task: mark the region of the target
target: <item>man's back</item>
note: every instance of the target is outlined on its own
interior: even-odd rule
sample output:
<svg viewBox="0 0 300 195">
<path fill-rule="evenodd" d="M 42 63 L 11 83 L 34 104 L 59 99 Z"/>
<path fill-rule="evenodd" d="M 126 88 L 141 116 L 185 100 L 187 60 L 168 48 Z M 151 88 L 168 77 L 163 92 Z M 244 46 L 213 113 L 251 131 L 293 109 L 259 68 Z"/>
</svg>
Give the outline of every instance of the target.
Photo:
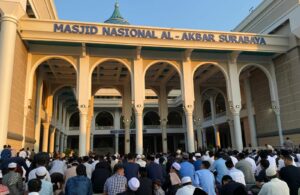
<svg viewBox="0 0 300 195">
<path fill-rule="evenodd" d="M 183 177 L 189 176 L 192 180 L 193 185 L 194 183 L 194 178 L 195 170 L 194 165 L 187 161 L 185 161 L 180 164 L 181 168 L 179 172 L 180 174 L 181 179 Z"/>
<path fill-rule="evenodd" d="M 125 173 L 125 175 L 128 181 L 132 178 L 135 177 L 137 178 L 138 177 L 139 165 L 135 163 L 131 162 L 127 162 L 129 163 L 126 163 L 124 167 Z"/>
<path fill-rule="evenodd" d="M 66 184 L 65 191 L 65 195 L 92 195 L 92 185 L 90 179 L 84 176 L 76 176 L 69 179 L 68 180 Z"/>
<path fill-rule="evenodd" d="M 284 167 L 280 170 L 279 175 L 280 173 L 280 178 L 288 184 L 290 191 L 290 195 L 298 195 L 298 190 L 300 187 L 300 169 L 292 165 L 290 165 L 288 166 Z"/>
<path fill-rule="evenodd" d="M 218 182 L 221 183 L 222 179 L 223 176 L 227 174 L 228 174 L 228 170 L 225 164 L 225 160 L 222 158 L 218 158 L 220 159 L 215 160 L 210 169 L 213 171 L 216 171 L 217 173 L 217 177 L 216 177 Z"/>
<path fill-rule="evenodd" d="M 270 182 L 264 184 L 261 190 L 258 195 L 289 195 L 289 189 L 287 183 L 277 178 L 273 178 Z"/>
<path fill-rule="evenodd" d="M 195 180 L 196 186 L 203 188 L 203 189 L 207 194 L 211 195 L 215 195 L 215 180 L 214 176 L 211 171 L 210 171 L 207 169 L 202 169 L 195 172 Z"/>
<path fill-rule="evenodd" d="M 249 162 L 244 159 L 242 160 L 241 160 L 237 163 L 235 167 L 243 172 L 244 176 L 245 176 L 245 180 L 246 184 L 254 184 L 255 182 L 254 174 L 253 174 L 252 170 L 252 166 Z"/>
<path fill-rule="evenodd" d="M 146 166 L 147 172 L 147 174 L 149 178 L 153 181 L 155 181 L 157 179 L 161 181 L 162 183 L 164 182 L 163 179 L 164 181 L 162 174 L 163 170 L 162 172 L 162 168 L 159 164 L 152 162 L 151 161 L 147 167 Z"/>
<path fill-rule="evenodd" d="M 222 187 L 220 191 L 220 195 L 247 195 L 247 191 L 244 185 L 237 182 L 232 181 L 227 184 L 223 186 Z"/>
<path fill-rule="evenodd" d="M 104 185 L 104 193 L 108 194 L 109 195 L 114 195 L 126 191 L 127 180 L 126 177 L 122 176 L 118 174 L 115 174 L 113 175 L 107 179 Z"/>
</svg>

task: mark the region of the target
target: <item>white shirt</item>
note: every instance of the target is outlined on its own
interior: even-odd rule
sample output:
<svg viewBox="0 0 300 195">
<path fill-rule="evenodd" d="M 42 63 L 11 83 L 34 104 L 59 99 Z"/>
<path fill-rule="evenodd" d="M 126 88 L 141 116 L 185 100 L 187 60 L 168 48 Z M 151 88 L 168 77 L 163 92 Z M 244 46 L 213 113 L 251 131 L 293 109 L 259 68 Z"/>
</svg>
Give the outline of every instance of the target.
<svg viewBox="0 0 300 195">
<path fill-rule="evenodd" d="M 234 165 L 235 166 L 238 161 L 236 157 L 232 156 L 230 156 L 231 159 Z"/>
<path fill-rule="evenodd" d="M 97 163 L 99 163 L 99 160 L 94 160 L 96 161 L 93 161 L 92 165 L 91 163 L 92 167 L 92 171 L 94 171 L 96 167 Z"/>
<path fill-rule="evenodd" d="M 246 185 L 245 178 L 245 177 L 242 171 L 239 170 L 234 167 L 228 170 L 228 175 L 231 176 L 234 181 L 240 183 L 244 185 Z"/>
<path fill-rule="evenodd" d="M 253 175 L 255 173 L 256 169 L 256 165 L 255 161 L 251 158 L 250 157 L 246 157 L 245 160 L 247 161 L 251 164 L 252 168 Z"/>
<path fill-rule="evenodd" d="M 278 162 L 278 169 L 280 172 L 281 168 L 285 167 L 284 160 L 283 159 L 279 159 Z M 295 161 L 294 162 L 294 157 L 292 157 L 293 159 L 293 164 L 292 165 L 297 167 Z"/>
<path fill-rule="evenodd" d="M 289 188 L 286 182 L 283 181 L 277 178 L 275 178 L 268 182 L 263 185 L 261 190 L 258 195 L 289 195 Z"/>
<path fill-rule="evenodd" d="M 56 160 L 54 160 L 51 164 L 50 174 L 57 173 L 62 173 L 60 174 L 64 175 L 66 168 L 67 170 L 67 164 L 66 166 L 65 162 L 62 161 L 58 159 Z"/>
<path fill-rule="evenodd" d="M 187 185 L 183 187 L 181 187 L 181 188 L 177 190 L 176 195 L 192 195 L 194 193 L 195 189 L 196 188 L 192 185 Z"/>
<path fill-rule="evenodd" d="M 32 179 L 36 179 L 36 172 L 37 168 L 34 169 L 29 172 L 28 179 L 28 181 Z M 49 172 L 47 171 L 45 178 L 45 180 L 51 182 L 51 178 Z"/>
<path fill-rule="evenodd" d="M 22 157 L 24 160 L 27 156 L 27 154 L 25 150 L 19 152 L 19 157 Z"/>
<path fill-rule="evenodd" d="M 31 192 L 27 195 L 39 195 L 39 193 L 37 192 Z"/>
<path fill-rule="evenodd" d="M 87 162 L 86 162 L 82 165 L 85 165 L 86 169 L 86 173 L 88 178 L 91 179 L 92 175 L 93 168 L 92 165 Z"/>
<path fill-rule="evenodd" d="M 276 162 L 276 160 L 277 156 L 274 156 L 272 157 L 268 155 L 267 161 L 268 160 L 270 164 L 270 166 L 272 166 L 276 168 L 277 167 Z"/>
<path fill-rule="evenodd" d="M 137 165 L 138 163 L 140 167 L 146 167 L 146 162 L 145 161 L 141 159 L 137 159 L 136 161 Z"/>
</svg>

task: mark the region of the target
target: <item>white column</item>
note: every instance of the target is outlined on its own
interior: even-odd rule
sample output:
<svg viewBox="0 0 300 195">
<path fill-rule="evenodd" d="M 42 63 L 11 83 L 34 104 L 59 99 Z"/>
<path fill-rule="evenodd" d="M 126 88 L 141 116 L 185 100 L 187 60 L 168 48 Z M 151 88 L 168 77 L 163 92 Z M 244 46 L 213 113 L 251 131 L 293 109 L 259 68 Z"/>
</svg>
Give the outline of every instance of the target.
<svg viewBox="0 0 300 195">
<path fill-rule="evenodd" d="M 249 77 L 248 77 L 244 79 L 244 90 L 246 97 L 247 112 L 248 116 L 249 125 L 250 129 L 251 143 L 252 147 L 257 147 L 257 142 L 256 127 L 255 123 L 254 114 L 252 108 L 252 97 L 250 85 Z"/>
<path fill-rule="evenodd" d="M 241 103 L 240 85 L 239 80 L 239 74 L 237 64 L 237 59 L 238 55 L 234 53 L 230 55 L 229 56 L 228 65 L 229 75 L 230 89 L 229 91 L 232 99 L 229 103 L 233 118 L 234 126 L 235 138 L 236 148 L 239 152 L 243 150 L 243 146 L 240 117 Z"/>
<path fill-rule="evenodd" d="M 90 141 L 91 147 L 90 145 L 91 151 L 94 151 L 94 134 L 92 133 L 90 137 Z"/>
<path fill-rule="evenodd" d="M 18 1 L 19 2 L 1 1 L 0 5 L 2 12 L 1 22 L 0 41 L 0 89 L 1 93 L 0 98 L 0 146 L 7 144 L 7 135 L 9 118 L 9 114 L 11 94 L 12 79 L 13 75 L 13 71 L 15 52 L 15 44 L 17 32 L 17 27 L 18 19 L 25 14 L 25 7 L 21 7 L 24 2 Z"/>
<path fill-rule="evenodd" d="M 56 129 L 55 128 L 52 128 L 51 132 L 50 130 L 50 142 L 49 147 L 49 151 L 52 155 L 54 152 L 54 147 L 55 137 L 55 133 Z"/>
<path fill-rule="evenodd" d="M 279 103 L 274 101 L 273 103 L 272 101 L 272 110 L 274 111 L 276 118 L 277 125 L 278 129 L 280 144 L 282 147 L 284 142 L 282 130 L 282 127 L 280 113 L 280 108 Z"/>
<path fill-rule="evenodd" d="M 142 110 L 139 109 L 135 111 L 136 127 L 136 153 L 139 154 L 143 154 L 143 114 Z M 137 107 L 141 107 L 142 106 L 138 104 Z"/>
<path fill-rule="evenodd" d="M 188 148 L 188 152 L 191 153 L 195 152 L 195 140 L 194 133 L 193 120 L 194 100 L 194 87 L 192 70 L 192 66 L 190 57 L 192 52 L 192 50 L 186 50 L 184 54 L 185 54 L 185 57 L 182 62 L 182 70 L 183 78 L 182 76 L 181 86 L 183 93 L 182 95 L 183 99 L 183 105 L 185 113 L 186 119 L 187 130 Z"/>
<path fill-rule="evenodd" d="M 86 136 L 87 120 L 87 116 L 88 114 L 86 109 L 86 111 L 82 110 L 81 112 L 80 110 L 80 127 L 79 144 L 79 156 L 81 156 L 81 157 L 86 155 Z"/>
<path fill-rule="evenodd" d="M 200 84 L 199 80 L 195 80 L 194 90 L 195 96 L 194 114 L 194 123 L 196 128 L 197 134 L 197 138 L 198 142 L 197 149 L 201 147 L 202 148 L 204 144 L 202 134 L 202 128 L 203 114 L 202 101 L 200 89 Z"/>
<path fill-rule="evenodd" d="M 124 129 L 125 127 L 124 134 L 125 150 L 125 154 L 131 153 L 130 152 L 130 126 L 131 120 L 129 119 L 125 119 L 125 116 L 124 119 Z"/>
<path fill-rule="evenodd" d="M 60 153 L 63 153 L 64 151 L 64 133 L 61 133 L 60 136 Z"/>
<path fill-rule="evenodd" d="M 116 109 L 114 113 L 114 128 L 117 132 L 118 131 L 115 135 L 115 153 L 119 153 L 119 139 L 120 123 L 120 113 L 118 109 Z"/>
<path fill-rule="evenodd" d="M 167 125 L 168 107 L 168 103 L 166 89 L 166 85 L 161 85 L 160 87 L 159 100 L 159 104 L 160 122 L 162 134 L 162 149 L 163 153 L 167 153 L 168 152 L 167 133 Z"/>
<path fill-rule="evenodd" d="M 63 150 L 64 152 L 67 148 L 67 140 L 68 136 L 66 134 L 64 137 L 64 146 Z"/>
<path fill-rule="evenodd" d="M 131 153 L 130 152 L 130 126 L 132 113 L 132 109 L 131 90 L 131 86 L 130 88 L 131 83 L 129 82 L 128 82 L 124 84 L 123 94 L 122 101 L 122 111 L 124 128 L 124 142 L 125 154 Z"/>
<path fill-rule="evenodd" d="M 137 55 L 135 59 L 134 58 L 133 63 L 134 75 L 133 73 L 134 78 L 133 87 L 133 96 L 132 94 L 134 105 L 136 124 L 136 153 L 139 154 L 143 154 L 143 114 L 144 104 L 145 92 L 144 94 L 145 88 L 144 82 L 145 78 L 142 76 L 144 75 L 143 64 L 143 60 L 140 55 L 140 49 L 142 48 L 138 48 L 137 51 Z"/>
<path fill-rule="evenodd" d="M 206 147 L 207 147 L 206 134 L 206 129 L 203 128 L 201 131 L 202 132 L 202 136 L 203 146 Z"/>
<path fill-rule="evenodd" d="M 233 120 L 231 119 L 230 118 L 228 122 L 230 130 L 231 140 L 232 148 L 234 148 L 235 150 L 236 146 L 235 137 L 235 133 L 234 129 Z"/>
<path fill-rule="evenodd" d="M 59 153 L 57 152 L 59 152 L 60 140 L 60 132 L 57 128 L 56 130 L 55 137 L 55 152 Z"/>
<path fill-rule="evenodd" d="M 49 133 L 50 123 L 43 123 L 43 140 L 42 151 L 44 152 L 48 152 L 48 145 L 49 141 L 48 143 L 49 137 Z"/>
<path fill-rule="evenodd" d="M 41 125 L 41 108 L 42 104 L 43 88 L 43 80 L 41 75 L 39 74 L 37 81 L 36 101 L 36 105 L 35 122 L 35 139 L 34 148 L 35 152 L 39 152 L 40 143 Z"/>
</svg>

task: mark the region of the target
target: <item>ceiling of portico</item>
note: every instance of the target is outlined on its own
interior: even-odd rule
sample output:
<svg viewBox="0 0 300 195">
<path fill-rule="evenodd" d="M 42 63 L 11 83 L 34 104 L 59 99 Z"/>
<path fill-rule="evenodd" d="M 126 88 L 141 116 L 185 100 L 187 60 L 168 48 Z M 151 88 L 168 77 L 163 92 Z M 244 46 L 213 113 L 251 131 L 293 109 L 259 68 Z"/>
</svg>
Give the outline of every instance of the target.
<svg viewBox="0 0 300 195">
<path fill-rule="evenodd" d="M 225 78 L 223 73 L 217 66 L 213 65 L 203 65 L 198 68 L 194 75 L 195 82 L 201 85 L 199 86 L 202 87 L 225 87 L 226 85 L 226 83 Z"/>
</svg>

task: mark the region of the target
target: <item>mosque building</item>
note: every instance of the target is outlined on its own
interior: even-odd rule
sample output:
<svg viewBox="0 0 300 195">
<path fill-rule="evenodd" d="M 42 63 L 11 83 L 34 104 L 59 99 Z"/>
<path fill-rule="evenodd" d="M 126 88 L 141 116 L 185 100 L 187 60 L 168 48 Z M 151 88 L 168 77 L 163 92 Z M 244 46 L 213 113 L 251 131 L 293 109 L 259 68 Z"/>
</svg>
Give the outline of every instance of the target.
<svg viewBox="0 0 300 195">
<path fill-rule="evenodd" d="M 200 148 L 227 147 L 241 150 L 245 147 L 256 147 L 270 144 L 279 148 L 286 137 L 290 137 L 295 143 L 300 143 L 300 2 L 296 0 L 265 0 L 231 32 L 167 28 L 131 25 L 121 14 L 119 2 L 115 4 L 112 16 L 103 23 L 95 23 L 59 20 L 53 0 L 0 0 L 1 29 L 0 35 L 0 145 L 9 144 L 16 149 L 27 147 L 46 152 L 63 151 L 70 149 L 76 150 L 82 156 L 91 151 L 102 153 L 126 153 L 133 152 L 139 154 L 174 151 L 179 148 L 189 152 L 194 152 Z"/>
</svg>

